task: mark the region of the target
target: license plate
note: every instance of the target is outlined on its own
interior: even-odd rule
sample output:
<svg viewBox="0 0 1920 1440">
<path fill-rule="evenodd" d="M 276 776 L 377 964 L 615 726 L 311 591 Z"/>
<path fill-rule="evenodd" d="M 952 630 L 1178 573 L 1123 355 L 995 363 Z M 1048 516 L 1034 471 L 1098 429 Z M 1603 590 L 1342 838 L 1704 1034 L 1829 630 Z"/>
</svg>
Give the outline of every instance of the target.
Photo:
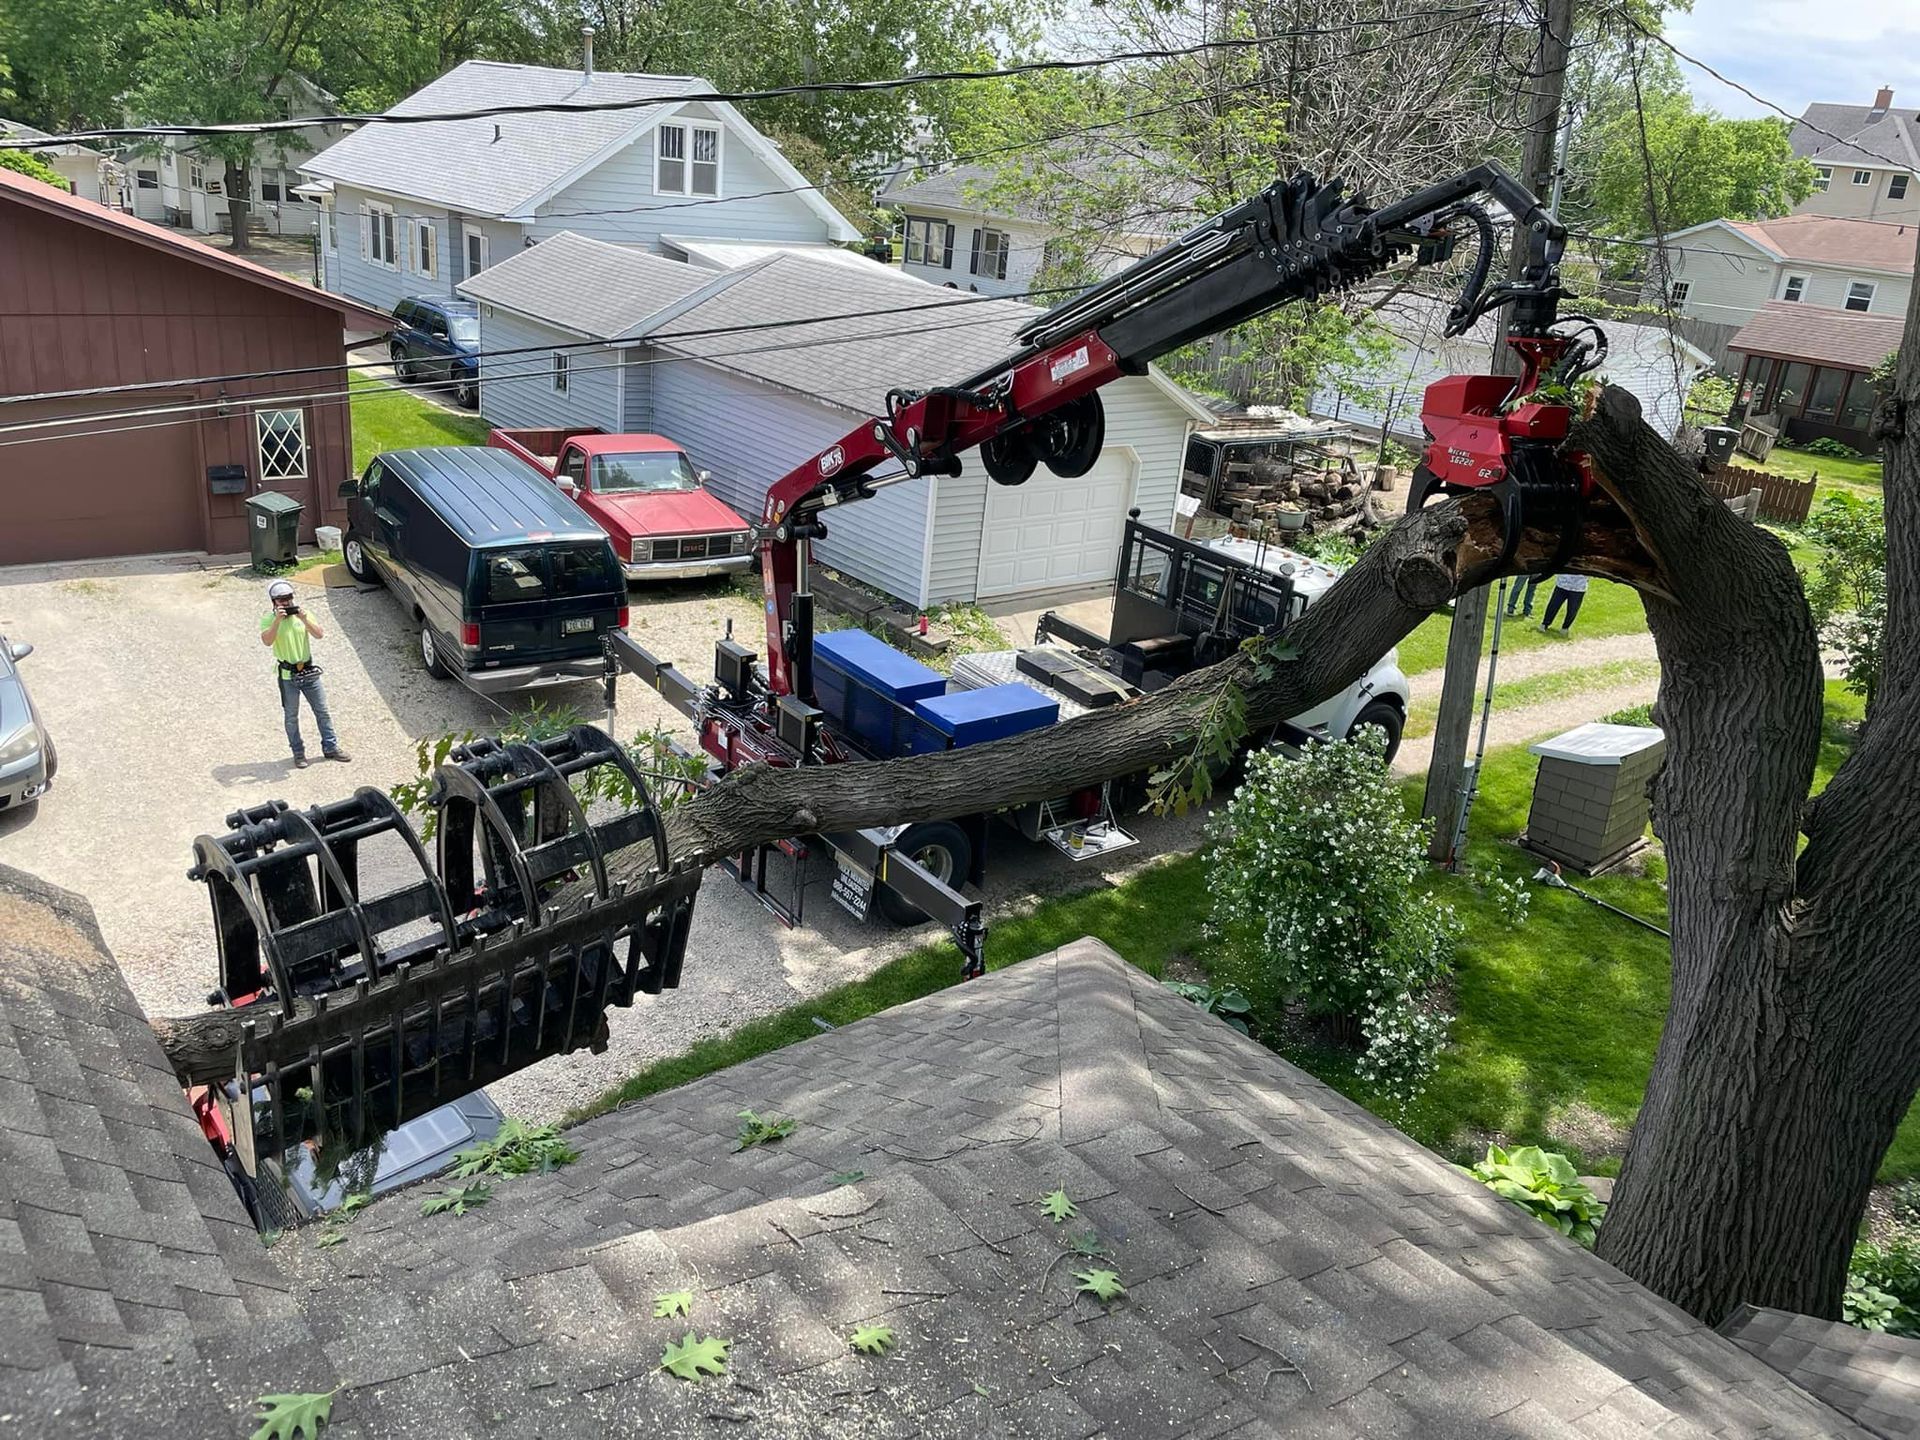
<svg viewBox="0 0 1920 1440">
<path fill-rule="evenodd" d="M 579 617 L 563 618 L 561 625 L 561 633 L 567 635 L 591 632 L 594 626 L 593 617 Z"/>
<path fill-rule="evenodd" d="M 873 873 L 844 855 L 836 855 L 838 868 L 831 889 L 832 898 L 857 920 L 865 921 L 870 910 L 874 881 Z"/>
</svg>

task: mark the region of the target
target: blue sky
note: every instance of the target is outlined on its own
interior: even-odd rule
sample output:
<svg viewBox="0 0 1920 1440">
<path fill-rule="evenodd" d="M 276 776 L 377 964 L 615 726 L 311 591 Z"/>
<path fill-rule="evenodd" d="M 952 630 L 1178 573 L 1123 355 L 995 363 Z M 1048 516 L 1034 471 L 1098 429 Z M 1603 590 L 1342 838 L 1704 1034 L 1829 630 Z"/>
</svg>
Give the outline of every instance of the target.
<svg viewBox="0 0 1920 1440">
<path fill-rule="evenodd" d="M 1920 112 L 1920 0 L 1696 0 L 1691 13 L 1670 13 L 1665 33 L 1675 45 L 1797 115 L 1812 101 L 1870 105 L 1879 86 L 1893 87 L 1896 107 Z M 1697 99 L 1728 115 L 1743 116 L 1772 113 L 1682 61 L 1682 70 Z"/>
</svg>

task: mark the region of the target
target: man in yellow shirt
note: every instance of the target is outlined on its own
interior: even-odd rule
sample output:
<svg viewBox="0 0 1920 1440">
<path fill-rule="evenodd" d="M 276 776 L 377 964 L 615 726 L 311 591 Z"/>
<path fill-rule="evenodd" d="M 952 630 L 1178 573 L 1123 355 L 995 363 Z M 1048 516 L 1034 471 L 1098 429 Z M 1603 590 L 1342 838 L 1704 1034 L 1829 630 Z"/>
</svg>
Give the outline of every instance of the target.
<svg viewBox="0 0 1920 1440">
<path fill-rule="evenodd" d="M 276 580 L 267 587 L 273 611 L 261 621 L 261 640 L 275 655 L 285 729 L 297 769 L 308 767 L 299 721 L 299 704 L 303 695 L 312 711 L 320 734 L 323 757 L 346 763 L 351 757 L 338 745 L 321 680 L 321 669 L 312 662 L 311 639 L 325 637 L 322 627 L 298 606 L 293 586 L 287 580 Z"/>
</svg>

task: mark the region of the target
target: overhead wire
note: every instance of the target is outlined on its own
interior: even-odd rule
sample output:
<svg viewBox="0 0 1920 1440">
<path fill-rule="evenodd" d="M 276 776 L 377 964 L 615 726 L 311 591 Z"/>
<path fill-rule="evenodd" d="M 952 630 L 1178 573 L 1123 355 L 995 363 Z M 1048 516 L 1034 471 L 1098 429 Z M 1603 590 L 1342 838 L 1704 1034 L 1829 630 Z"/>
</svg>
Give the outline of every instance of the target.
<svg viewBox="0 0 1920 1440">
<path fill-rule="evenodd" d="M 1409 19 L 1460 18 L 1485 11 L 1485 4 L 1433 8 L 1416 16 L 1364 17 L 1329 26 L 1304 26 L 1256 35 L 1212 39 L 1185 46 L 1146 47 L 1082 57 L 1054 57 L 980 69 L 915 72 L 903 76 L 861 81 L 816 81 L 744 91 L 702 90 L 602 101 L 532 102 L 413 113 L 348 113 L 316 118 L 324 123 L 365 125 L 438 123 L 529 114 L 595 114 L 690 103 L 746 103 L 808 95 L 885 93 L 925 85 L 1005 79 L 1040 73 L 1086 70 L 1135 61 L 1177 59 L 1216 51 L 1254 48 L 1292 37 L 1306 38 L 1397 25 Z M 24 149 L 104 139 L 260 135 L 312 127 L 316 116 L 281 120 L 216 124 L 156 124 L 76 130 L 21 143 Z"/>
</svg>

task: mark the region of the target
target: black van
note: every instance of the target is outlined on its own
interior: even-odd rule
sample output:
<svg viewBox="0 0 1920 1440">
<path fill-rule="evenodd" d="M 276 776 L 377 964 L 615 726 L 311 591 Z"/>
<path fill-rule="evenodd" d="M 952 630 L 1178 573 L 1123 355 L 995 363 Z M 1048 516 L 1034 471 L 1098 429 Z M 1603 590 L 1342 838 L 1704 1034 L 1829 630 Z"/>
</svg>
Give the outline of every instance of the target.
<svg viewBox="0 0 1920 1440">
<path fill-rule="evenodd" d="M 557 682 L 597 679 L 604 673 L 600 635 L 628 623 L 626 580 L 605 532 L 546 477 L 505 451 L 478 446 L 391 451 L 373 458 L 360 480 L 345 482 L 339 493 L 349 501 L 343 559 L 355 580 L 388 583 L 419 624 L 421 656 L 430 674 L 458 679 L 486 695 Z"/>
</svg>

